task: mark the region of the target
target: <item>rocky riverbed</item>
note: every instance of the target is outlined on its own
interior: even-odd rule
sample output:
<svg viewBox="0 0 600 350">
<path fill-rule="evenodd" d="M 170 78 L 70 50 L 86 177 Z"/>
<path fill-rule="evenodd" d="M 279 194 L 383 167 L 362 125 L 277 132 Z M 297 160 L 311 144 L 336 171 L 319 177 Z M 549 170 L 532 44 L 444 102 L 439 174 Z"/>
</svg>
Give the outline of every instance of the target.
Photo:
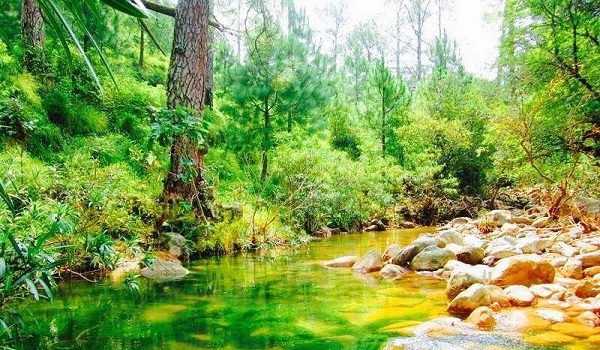
<svg viewBox="0 0 600 350">
<path fill-rule="evenodd" d="M 448 339 L 471 339 L 475 336 L 490 340 L 489 335 L 494 339 L 514 339 L 515 334 L 531 345 L 555 346 L 576 344 L 593 347 L 600 345 L 600 236 L 581 223 L 557 224 L 547 217 L 535 215 L 518 215 L 506 210 L 494 210 L 477 219 L 458 218 L 428 234 L 422 235 L 407 246 L 391 245 L 382 253 L 372 250 L 361 257 L 346 256 L 324 263 L 325 268 L 350 268 L 358 273 L 379 274 L 387 279 L 401 279 L 407 272 L 447 280 L 446 293 L 448 300 L 447 316 L 421 324 L 401 324 L 396 327 L 401 333 L 412 334 L 414 338 L 403 338 L 390 341 L 386 349 L 414 349 L 424 347 L 423 337 L 427 337 L 430 345 L 458 348 L 480 348 L 483 340 L 474 343 L 473 347 L 456 346 Z M 507 340 L 501 348 L 514 348 L 515 344 Z"/>
</svg>

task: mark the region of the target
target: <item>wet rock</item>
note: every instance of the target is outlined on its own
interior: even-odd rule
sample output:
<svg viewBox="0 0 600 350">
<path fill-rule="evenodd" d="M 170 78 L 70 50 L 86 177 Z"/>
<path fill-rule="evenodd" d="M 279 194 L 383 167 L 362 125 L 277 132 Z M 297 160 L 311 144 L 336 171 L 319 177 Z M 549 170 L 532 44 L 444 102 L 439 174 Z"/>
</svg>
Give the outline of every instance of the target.
<svg viewBox="0 0 600 350">
<path fill-rule="evenodd" d="M 512 285 L 504 289 L 504 290 L 511 304 L 515 306 L 529 306 L 533 305 L 536 301 L 536 297 L 526 286 L 522 285 Z"/>
<path fill-rule="evenodd" d="M 533 284 L 553 283 L 555 275 L 555 269 L 549 262 L 536 255 L 528 254 L 530 255 L 520 255 L 499 260 L 492 269 L 490 283 L 500 286 L 517 285 L 522 285 L 529 286 Z"/>
<path fill-rule="evenodd" d="M 410 261 L 418 254 L 419 250 L 420 249 L 416 246 L 411 244 L 411 245 L 406 246 L 396 257 L 392 259 L 392 263 L 396 265 L 404 267 L 409 265 Z"/>
<path fill-rule="evenodd" d="M 167 240 L 167 244 L 169 248 L 169 253 L 175 257 L 178 258 L 187 253 L 187 239 L 181 235 L 177 233 L 173 232 L 163 233 Z"/>
<path fill-rule="evenodd" d="M 510 300 L 502 288 L 499 287 L 494 285 L 487 285 L 485 286 L 490 296 L 490 297 L 492 304 L 496 304 L 500 307 L 507 307 L 511 306 Z"/>
<path fill-rule="evenodd" d="M 473 324 L 480 328 L 485 329 L 492 329 L 497 323 L 494 317 L 494 312 L 489 307 L 485 306 L 481 306 L 476 309 L 470 314 L 466 320 L 466 322 Z"/>
<path fill-rule="evenodd" d="M 498 227 L 500 227 L 506 223 L 512 223 L 512 213 L 507 210 L 492 210 L 484 215 L 480 220 L 480 222 L 486 222 L 491 223 Z"/>
<path fill-rule="evenodd" d="M 566 293 L 568 289 L 559 284 L 539 284 L 537 285 L 533 285 L 529 287 L 530 291 L 540 298 L 546 299 L 550 298 L 554 295 L 561 293 Z"/>
<path fill-rule="evenodd" d="M 600 326 L 600 317 L 593 312 L 591 311 L 586 311 L 578 315 L 575 319 L 575 321 L 583 325 L 585 325 L 589 327 L 596 327 Z"/>
<path fill-rule="evenodd" d="M 585 269 L 596 266 L 600 266 L 600 251 L 595 251 L 576 256 L 577 260 L 578 259 L 582 262 L 582 266 L 584 270 Z"/>
<path fill-rule="evenodd" d="M 404 268 L 397 265 L 391 264 L 386 264 L 380 271 L 380 273 L 384 278 L 389 279 L 398 279 L 408 272 L 408 270 Z"/>
<path fill-rule="evenodd" d="M 550 249 L 551 252 L 560 254 L 567 257 L 572 257 L 576 255 L 578 251 L 576 248 L 564 242 L 556 242 Z"/>
<path fill-rule="evenodd" d="M 380 253 L 376 249 L 370 250 L 352 266 L 353 270 L 359 273 L 367 273 L 382 270 L 380 269 L 384 266 L 384 262 L 381 257 Z"/>
<path fill-rule="evenodd" d="M 600 285 L 596 284 L 590 280 L 584 280 L 582 281 L 576 285 L 575 290 L 575 295 L 581 298 L 589 298 L 596 297 L 599 293 L 600 295 Z"/>
<path fill-rule="evenodd" d="M 342 256 L 344 257 L 339 257 L 335 259 L 328 261 L 323 264 L 324 267 L 335 268 L 349 268 L 353 266 L 359 259 L 357 256 Z"/>
<path fill-rule="evenodd" d="M 143 268 L 141 271 L 141 275 L 147 278 L 157 280 L 155 281 L 163 282 L 181 279 L 190 272 L 176 261 L 162 260 L 159 259 L 152 264 L 152 266 Z"/>
<path fill-rule="evenodd" d="M 410 269 L 417 271 L 434 271 L 442 268 L 447 262 L 451 260 L 456 259 L 456 255 L 451 251 L 447 249 L 436 247 L 438 246 L 429 246 L 422 251 L 413 258 L 410 264 Z"/>
<path fill-rule="evenodd" d="M 583 278 L 583 273 L 582 264 L 580 260 L 571 258 L 571 259 L 567 260 L 567 261 L 561 269 L 560 267 L 560 271 L 562 275 L 568 278 L 579 279 Z"/>
<path fill-rule="evenodd" d="M 422 235 L 412 242 L 412 245 L 416 246 L 418 248 L 418 252 L 420 252 L 429 246 L 436 246 L 441 248 L 445 247 L 446 244 L 444 240 L 443 240 L 437 236 L 426 235 Z"/>
<path fill-rule="evenodd" d="M 531 225 L 532 227 L 539 228 L 543 228 L 548 226 L 552 221 L 553 220 L 549 217 L 540 217 L 536 219 L 535 219 Z"/>
<path fill-rule="evenodd" d="M 592 277 L 598 274 L 600 274 L 600 266 L 595 266 L 587 268 L 586 268 L 583 272 L 586 277 Z"/>
<path fill-rule="evenodd" d="M 535 314 L 539 317 L 545 320 L 556 323 L 560 323 L 565 322 L 566 316 L 566 315 L 563 311 L 551 309 L 537 309 L 539 310 L 535 310 Z"/>
<path fill-rule="evenodd" d="M 445 293 L 448 298 L 451 299 L 457 296 L 461 292 L 467 289 L 472 285 L 477 283 L 481 284 L 485 284 L 489 281 L 490 269 L 488 266 L 482 265 L 472 266 L 466 265 L 468 266 L 457 268 L 453 270 L 448 281 Z"/>
<path fill-rule="evenodd" d="M 402 250 L 402 248 L 397 244 L 392 244 L 387 247 L 382 256 L 383 261 L 387 261 L 397 256 Z"/>
<path fill-rule="evenodd" d="M 466 290 L 460 293 L 453 299 L 448 307 L 447 311 L 452 314 L 461 315 L 465 315 L 469 314 L 479 307 L 484 306 L 489 306 L 491 302 L 490 296 L 485 286 L 478 283 L 472 285 Z"/>
</svg>

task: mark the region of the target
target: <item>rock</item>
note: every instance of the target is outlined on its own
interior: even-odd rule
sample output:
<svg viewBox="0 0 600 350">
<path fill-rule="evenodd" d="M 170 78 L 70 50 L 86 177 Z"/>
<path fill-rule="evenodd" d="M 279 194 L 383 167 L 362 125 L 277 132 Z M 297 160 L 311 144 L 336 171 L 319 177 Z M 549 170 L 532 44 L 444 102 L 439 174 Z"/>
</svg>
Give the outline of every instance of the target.
<svg viewBox="0 0 600 350">
<path fill-rule="evenodd" d="M 492 210 L 484 215 L 480 220 L 480 222 L 486 222 L 491 223 L 498 227 L 500 227 L 506 223 L 512 223 L 512 215 L 510 211 L 506 210 Z"/>
<path fill-rule="evenodd" d="M 457 296 L 461 292 L 467 289 L 472 285 L 477 283 L 486 285 L 489 280 L 490 268 L 484 265 L 470 266 L 466 266 L 457 268 L 453 270 L 448 281 L 445 293 L 448 298 L 451 299 Z"/>
<path fill-rule="evenodd" d="M 410 221 L 402 221 L 398 226 L 400 227 L 398 228 L 403 228 L 410 229 L 418 227 L 419 226 L 415 223 Z"/>
<path fill-rule="evenodd" d="M 567 261 L 561 269 L 560 267 L 560 271 L 562 275 L 568 278 L 579 279 L 583 278 L 583 273 L 582 264 L 580 260 L 571 258 L 571 259 L 567 260 Z"/>
<path fill-rule="evenodd" d="M 500 307 L 507 307 L 511 306 L 510 300 L 502 288 L 492 285 L 487 285 L 485 286 L 490 296 L 490 297 L 492 304 L 496 304 Z"/>
<path fill-rule="evenodd" d="M 533 305 L 536 301 L 536 297 L 526 286 L 522 285 L 512 285 L 504 289 L 504 290 L 511 304 L 515 306 L 529 306 Z"/>
<path fill-rule="evenodd" d="M 157 281 L 162 282 L 168 281 L 177 280 L 182 278 L 190 272 L 176 261 L 162 260 L 158 259 L 150 267 L 146 267 L 141 270 L 141 275 L 147 278 L 153 279 Z"/>
<path fill-rule="evenodd" d="M 535 219 L 531 225 L 532 227 L 539 228 L 547 227 L 551 222 L 553 220 L 549 217 L 540 217 L 536 219 Z"/>
<path fill-rule="evenodd" d="M 518 225 L 511 223 L 506 222 L 501 226 L 500 231 L 501 232 L 505 234 L 514 236 L 519 233 L 520 229 L 520 228 Z"/>
<path fill-rule="evenodd" d="M 596 284 L 593 282 L 589 280 L 583 280 L 576 285 L 575 290 L 575 295 L 581 298 L 589 298 L 596 297 L 599 293 L 600 295 L 600 285 Z"/>
<path fill-rule="evenodd" d="M 387 261 L 394 258 L 395 257 L 402 251 L 401 247 L 397 244 L 392 244 L 387 247 L 382 256 L 383 261 Z"/>
<path fill-rule="evenodd" d="M 456 255 L 451 251 L 447 249 L 436 247 L 438 246 L 429 246 L 422 251 L 413 258 L 410 264 L 410 269 L 417 271 L 434 271 L 442 268 L 447 262 L 451 260 L 456 259 Z"/>
<path fill-rule="evenodd" d="M 581 210 L 586 212 L 590 214 L 600 214 L 600 199 L 589 197 L 582 196 L 578 196 L 574 198 L 574 199 L 576 206 Z"/>
<path fill-rule="evenodd" d="M 462 245 L 466 247 L 484 248 L 485 242 L 479 238 L 474 235 L 470 234 L 463 234 L 463 240 Z"/>
<path fill-rule="evenodd" d="M 579 253 L 581 254 L 585 254 L 589 253 L 596 252 L 600 249 L 599 248 L 597 245 L 593 244 L 585 244 L 579 248 Z"/>
<path fill-rule="evenodd" d="M 437 236 L 426 235 L 422 235 L 412 242 L 412 245 L 414 245 L 418 248 L 418 252 L 420 252 L 429 246 L 436 246 L 441 248 L 445 247 L 446 244 L 444 240 Z"/>
<path fill-rule="evenodd" d="M 513 221 L 515 224 L 524 225 L 530 226 L 533 222 L 533 220 L 527 217 L 523 216 L 515 216 L 517 217 L 513 217 Z"/>
<path fill-rule="evenodd" d="M 177 233 L 173 232 L 163 233 L 167 240 L 167 244 L 169 248 L 169 253 L 175 257 L 178 258 L 187 253 L 187 239 L 183 236 Z"/>
<path fill-rule="evenodd" d="M 539 317 L 547 321 L 549 321 L 555 323 L 561 323 L 565 322 L 566 316 L 564 312 L 559 310 L 549 309 L 537 309 L 539 310 L 535 310 L 535 314 Z"/>
<path fill-rule="evenodd" d="M 368 232 L 371 231 L 384 231 L 388 228 L 387 227 L 383 222 L 382 220 L 378 219 L 374 219 L 369 222 L 364 230 Z"/>
<path fill-rule="evenodd" d="M 325 267 L 334 268 L 349 268 L 353 266 L 359 259 L 357 256 L 344 256 L 326 262 L 322 265 Z"/>
<path fill-rule="evenodd" d="M 536 253 L 545 249 L 550 245 L 550 241 L 541 238 L 536 235 L 529 235 L 518 239 L 515 245 L 516 248 L 526 254 L 532 254 Z"/>
<path fill-rule="evenodd" d="M 585 311 L 576 317 L 575 319 L 578 323 L 591 327 L 596 327 L 600 326 L 600 317 L 593 312 L 591 311 Z"/>
<path fill-rule="evenodd" d="M 576 255 L 578 250 L 574 247 L 564 242 L 556 242 L 550 249 L 551 252 L 557 253 L 567 257 L 572 257 Z"/>
<path fill-rule="evenodd" d="M 491 241 L 485 250 L 485 256 L 491 256 L 497 259 L 501 259 L 513 256 L 522 254 L 522 250 L 515 248 L 516 241 L 513 237 L 509 236 L 503 236 L 498 238 Z"/>
<path fill-rule="evenodd" d="M 554 295 L 561 293 L 566 293 L 568 289 L 559 284 L 539 284 L 537 285 L 533 285 L 529 287 L 530 291 L 540 298 L 546 299 L 550 298 Z"/>
<path fill-rule="evenodd" d="M 450 260 L 444 265 L 443 269 L 446 271 L 447 271 L 451 272 L 457 268 L 467 267 L 471 266 L 457 260 Z"/>
<path fill-rule="evenodd" d="M 598 274 L 600 274 L 600 266 L 595 266 L 587 268 L 586 268 L 583 272 L 586 277 L 592 277 Z"/>
<path fill-rule="evenodd" d="M 456 230 L 452 229 L 448 229 L 440 232 L 438 237 L 443 240 L 446 244 L 446 245 L 451 244 L 461 245 L 462 243 L 462 235 L 459 234 Z"/>
<path fill-rule="evenodd" d="M 352 266 L 353 270 L 360 273 L 367 273 L 381 270 L 384 265 L 384 261 L 382 260 L 381 256 L 377 250 L 373 249 L 370 250 Z"/>
<path fill-rule="evenodd" d="M 470 314 L 466 320 L 466 322 L 473 324 L 480 328 L 485 329 L 492 329 L 497 323 L 494 317 L 494 312 L 489 307 L 485 306 L 481 306 L 476 309 Z"/>
<path fill-rule="evenodd" d="M 328 227 L 327 226 L 323 226 L 321 229 L 311 233 L 311 236 L 319 238 L 330 238 L 333 234 L 332 230 Z"/>
<path fill-rule="evenodd" d="M 464 315 L 469 314 L 479 307 L 484 306 L 489 306 L 491 302 L 490 296 L 485 286 L 478 283 L 472 285 L 466 290 L 458 294 L 451 302 L 447 309 L 449 313 L 457 315 Z"/>
<path fill-rule="evenodd" d="M 410 261 L 418 254 L 419 250 L 417 246 L 413 245 L 408 245 L 394 258 L 392 260 L 392 264 L 393 264 L 404 267 L 409 265 Z"/>
<path fill-rule="evenodd" d="M 398 279 L 408 272 L 408 270 L 404 268 L 397 265 L 391 264 L 386 264 L 380 271 L 380 273 L 384 278 L 389 279 Z"/>
<path fill-rule="evenodd" d="M 549 262 L 536 255 L 520 255 L 499 260 L 492 269 L 490 283 L 503 287 L 510 285 L 522 285 L 529 286 L 533 284 L 553 283 L 555 275 L 555 269 Z"/>
<path fill-rule="evenodd" d="M 484 251 L 482 248 L 474 247 L 468 247 L 462 246 L 452 243 L 449 244 L 444 248 L 450 250 L 455 254 L 458 261 L 471 265 L 475 265 L 480 263 L 484 256 Z"/>
<path fill-rule="evenodd" d="M 582 263 L 582 268 L 585 269 L 595 266 L 600 266 L 600 251 L 595 251 L 576 256 L 577 260 L 578 258 Z"/>
</svg>

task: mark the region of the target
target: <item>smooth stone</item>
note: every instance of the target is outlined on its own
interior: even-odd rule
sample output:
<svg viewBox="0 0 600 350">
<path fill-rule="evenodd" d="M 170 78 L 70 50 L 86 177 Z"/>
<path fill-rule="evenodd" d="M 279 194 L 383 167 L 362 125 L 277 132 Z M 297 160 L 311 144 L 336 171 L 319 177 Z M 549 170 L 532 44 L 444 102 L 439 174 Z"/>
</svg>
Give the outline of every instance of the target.
<svg viewBox="0 0 600 350">
<path fill-rule="evenodd" d="M 582 264 L 583 269 L 585 269 L 596 266 L 600 266 L 600 251 L 595 251 L 583 254 L 576 256 L 576 258 L 580 260 Z"/>
<path fill-rule="evenodd" d="M 558 293 L 566 293 L 568 289 L 559 284 L 539 284 L 537 285 L 533 285 L 529 287 L 530 291 L 540 298 L 547 299 Z"/>
<path fill-rule="evenodd" d="M 484 222 L 491 223 L 498 227 L 500 227 L 506 223 L 513 223 L 512 217 L 512 213 L 507 210 L 492 210 L 484 215 L 478 222 Z"/>
<path fill-rule="evenodd" d="M 445 292 L 447 297 L 451 299 L 457 296 L 461 292 L 465 290 L 475 283 L 484 284 L 488 284 L 491 269 L 487 266 L 483 265 L 471 266 L 467 265 L 467 266 L 454 269 L 450 275 Z"/>
<path fill-rule="evenodd" d="M 407 246 L 396 256 L 396 257 L 392 259 L 392 263 L 399 266 L 404 267 L 408 266 L 411 260 L 418 254 L 419 250 L 417 246 L 412 244 Z"/>
<path fill-rule="evenodd" d="M 539 317 L 545 320 L 556 323 L 560 323 L 565 322 L 566 316 L 565 312 L 559 310 L 549 309 L 537 309 L 536 311 L 535 309 L 535 314 Z"/>
<path fill-rule="evenodd" d="M 391 264 L 386 264 L 380 271 L 380 273 L 384 278 L 389 279 L 398 279 L 408 272 L 406 269 L 397 265 Z"/>
<path fill-rule="evenodd" d="M 397 244 L 392 244 L 387 247 L 382 256 L 383 261 L 387 261 L 394 258 L 400 254 L 402 250 L 402 248 Z"/>
<path fill-rule="evenodd" d="M 141 275 L 147 278 L 162 282 L 167 281 L 177 280 L 182 278 L 190 272 L 179 263 L 174 261 L 162 260 L 156 260 L 150 267 L 146 267 L 141 270 Z"/>
<path fill-rule="evenodd" d="M 596 284 L 590 280 L 584 280 L 580 282 L 575 286 L 575 295 L 581 298 L 591 298 L 596 297 L 599 293 L 600 295 L 600 285 Z"/>
<path fill-rule="evenodd" d="M 482 248 L 483 248 L 486 243 L 482 240 L 476 236 L 472 234 L 463 234 L 462 246 L 463 245 L 467 247 Z"/>
<path fill-rule="evenodd" d="M 546 227 L 551 223 L 552 219 L 549 217 L 539 217 L 532 222 L 531 226 L 535 228 L 542 228 Z"/>
<path fill-rule="evenodd" d="M 555 269 L 550 263 L 538 256 L 529 254 L 531 255 L 520 255 L 499 260 L 492 269 L 490 283 L 503 287 L 511 285 L 522 285 L 529 286 L 533 284 L 553 283 L 555 275 Z"/>
<path fill-rule="evenodd" d="M 367 273 L 382 270 L 380 269 L 384 266 L 384 262 L 381 257 L 380 253 L 376 249 L 370 250 L 352 266 L 353 270 L 359 273 Z"/>
<path fill-rule="evenodd" d="M 482 306 L 489 306 L 491 303 L 491 299 L 486 287 L 482 284 L 477 283 L 472 285 L 466 290 L 458 294 L 451 302 L 447 309 L 450 314 L 460 314 L 464 315 L 469 314 L 479 307 Z"/>
<path fill-rule="evenodd" d="M 436 247 L 438 246 L 429 246 L 422 251 L 413 258 L 410 264 L 410 269 L 417 271 L 434 271 L 442 268 L 448 261 L 456 259 L 456 255 L 451 251 L 447 249 Z"/>
<path fill-rule="evenodd" d="M 485 286 L 490 296 L 490 297 L 492 304 L 496 304 L 500 307 L 507 307 L 511 306 L 510 300 L 502 288 L 494 285 L 487 285 Z"/>
<path fill-rule="evenodd" d="M 494 316 L 494 311 L 486 306 L 481 306 L 476 309 L 470 314 L 466 320 L 467 323 L 473 324 L 480 328 L 485 329 L 492 329 L 497 324 L 496 320 Z"/>
<path fill-rule="evenodd" d="M 530 306 L 536 303 L 536 298 L 535 294 L 530 291 L 526 286 L 522 285 L 512 285 L 504 289 L 504 291 L 510 301 L 511 305 L 518 306 Z"/>
<path fill-rule="evenodd" d="M 591 311 L 585 311 L 579 315 L 575 318 L 576 321 L 581 324 L 590 327 L 596 327 L 600 326 L 600 318 L 598 315 Z"/>
<path fill-rule="evenodd" d="M 520 231 L 520 227 L 517 225 L 513 223 L 510 223 L 506 222 L 501 226 L 500 231 L 501 232 L 505 234 L 515 236 Z"/>
<path fill-rule="evenodd" d="M 579 279 L 583 278 L 583 272 L 582 265 L 581 261 L 577 259 L 572 258 L 568 260 L 567 261 L 561 269 L 560 267 L 560 271 L 562 275 L 568 278 Z"/>
<path fill-rule="evenodd" d="M 443 248 L 446 244 L 444 240 L 437 236 L 425 235 L 421 235 L 411 243 L 414 245 L 418 248 L 418 252 L 424 251 L 423 250 L 427 247 L 432 246 L 436 246 L 440 248 Z"/>
<path fill-rule="evenodd" d="M 358 261 L 359 257 L 355 256 L 342 256 L 344 257 L 339 257 L 335 259 L 328 261 L 323 264 L 324 267 L 335 268 L 349 268 L 351 267 Z"/>
<path fill-rule="evenodd" d="M 593 266 L 595 267 L 590 267 L 585 269 L 583 272 L 586 277 L 592 277 L 596 275 L 600 274 L 600 266 Z"/>
<path fill-rule="evenodd" d="M 438 237 L 443 240 L 446 244 L 447 245 L 452 243 L 453 244 L 462 245 L 462 235 L 454 229 L 448 229 L 450 230 L 445 230 L 440 232 Z"/>
<path fill-rule="evenodd" d="M 574 247 L 570 245 L 565 242 L 558 242 L 553 245 L 550 249 L 551 252 L 560 254 L 567 257 L 571 257 L 575 256 L 578 252 L 577 248 Z"/>
<path fill-rule="evenodd" d="M 591 253 L 599 251 L 599 247 L 597 245 L 591 244 L 587 244 L 580 247 L 579 252 L 580 254 L 584 254 Z"/>
</svg>

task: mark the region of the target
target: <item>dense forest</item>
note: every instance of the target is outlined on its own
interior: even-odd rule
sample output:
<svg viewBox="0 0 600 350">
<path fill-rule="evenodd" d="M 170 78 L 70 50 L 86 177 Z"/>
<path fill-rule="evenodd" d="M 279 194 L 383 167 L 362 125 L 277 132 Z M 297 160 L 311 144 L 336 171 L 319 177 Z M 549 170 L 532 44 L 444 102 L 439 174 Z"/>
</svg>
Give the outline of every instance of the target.
<svg viewBox="0 0 600 350">
<path fill-rule="evenodd" d="M 442 20 L 452 0 L 388 0 L 387 9 L 397 20 L 393 23 L 349 23 L 345 1 L 324 1 L 322 12 L 327 30 L 317 35 L 304 9 L 292 0 L 178 0 L 129 1 L 111 0 L 0 0 L 0 145 L 0 339 L 19 335 L 18 301 L 24 297 L 51 298 L 57 277 L 90 277 L 115 268 L 120 261 L 135 259 L 149 265 L 172 232 L 183 235 L 188 243 L 184 257 L 294 246 L 308 242 L 311 236 L 416 225 L 430 226 L 461 216 L 475 217 L 483 208 L 514 207 L 531 198 L 547 205 L 552 219 L 580 219 L 571 200 L 579 196 L 597 197 L 600 171 L 600 5 L 594 0 L 509 0 L 488 2 L 496 10 L 488 15 L 501 29 L 495 79 L 483 79 L 466 70 L 455 42 L 447 33 Z M 135 290 L 137 281 L 130 277 L 126 287 Z"/>
</svg>

